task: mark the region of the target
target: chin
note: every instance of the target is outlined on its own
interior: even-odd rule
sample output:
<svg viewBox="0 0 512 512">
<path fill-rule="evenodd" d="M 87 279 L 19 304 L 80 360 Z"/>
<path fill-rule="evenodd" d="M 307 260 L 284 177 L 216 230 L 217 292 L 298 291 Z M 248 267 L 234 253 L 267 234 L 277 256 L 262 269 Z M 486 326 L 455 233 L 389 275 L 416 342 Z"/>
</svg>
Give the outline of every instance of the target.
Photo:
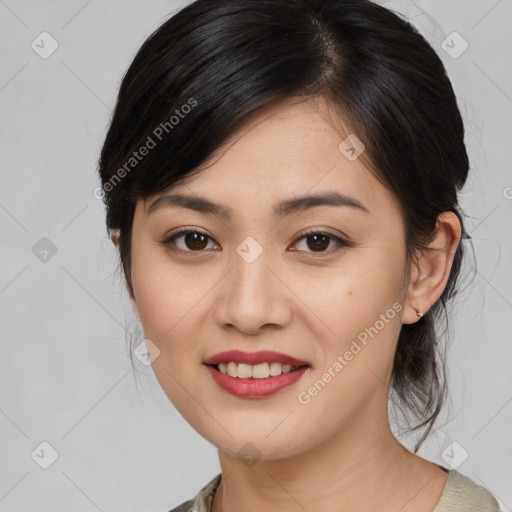
<svg viewBox="0 0 512 512">
<path fill-rule="evenodd" d="M 248 465 L 261 461 L 281 460 L 301 453 L 309 448 L 310 443 L 315 444 L 310 435 L 308 444 L 289 432 L 283 430 L 279 436 L 275 431 L 269 436 L 266 434 L 256 433 L 252 437 L 249 432 L 245 431 L 244 436 L 237 437 L 233 432 L 233 438 L 227 434 L 223 435 L 221 440 L 218 436 L 206 436 L 199 432 L 206 439 L 218 448 L 219 451 L 233 457 L 247 460 Z"/>
</svg>

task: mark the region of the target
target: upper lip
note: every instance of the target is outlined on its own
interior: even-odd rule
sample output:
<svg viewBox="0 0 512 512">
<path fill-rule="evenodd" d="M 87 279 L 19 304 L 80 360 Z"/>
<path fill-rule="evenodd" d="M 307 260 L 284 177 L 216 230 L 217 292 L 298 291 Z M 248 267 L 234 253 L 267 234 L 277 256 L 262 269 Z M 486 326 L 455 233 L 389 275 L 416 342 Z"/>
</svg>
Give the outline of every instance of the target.
<svg viewBox="0 0 512 512">
<path fill-rule="evenodd" d="M 254 365 L 266 362 L 278 362 L 282 364 L 288 364 L 294 366 L 309 366 L 309 363 L 279 352 L 265 350 L 257 352 L 247 352 L 236 350 L 232 350 L 215 354 L 204 361 L 205 364 L 212 365 L 231 362 Z"/>
</svg>

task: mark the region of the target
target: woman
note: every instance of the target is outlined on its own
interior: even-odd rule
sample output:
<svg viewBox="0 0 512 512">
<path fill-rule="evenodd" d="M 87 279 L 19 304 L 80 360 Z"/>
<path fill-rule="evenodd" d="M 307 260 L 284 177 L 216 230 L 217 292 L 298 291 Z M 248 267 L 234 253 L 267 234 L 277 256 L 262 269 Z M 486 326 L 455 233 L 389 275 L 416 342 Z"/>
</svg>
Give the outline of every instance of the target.
<svg viewBox="0 0 512 512">
<path fill-rule="evenodd" d="M 191 426 L 218 449 L 222 472 L 175 511 L 257 511 L 308 510 L 392 511 L 499 510 L 494 496 L 461 473 L 432 463 L 416 453 L 430 431 L 446 396 L 444 368 L 435 327 L 456 289 L 467 237 L 456 194 L 467 180 L 469 163 L 464 143 L 464 128 L 451 84 L 437 54 L 409 23 L 385 8 L 366 0 L 197 0 L 168 20 L 145 41 L 124 77 L 99 164 L 109 229 L 119 252 L 131 301 L 144 329 L 151 364 L 166 395 Z M 425 429 L 412 453 L 393 436 L 388 417 L 389 391 L 393 402 L 417 422 L 411 430 Z"/>
</svg>

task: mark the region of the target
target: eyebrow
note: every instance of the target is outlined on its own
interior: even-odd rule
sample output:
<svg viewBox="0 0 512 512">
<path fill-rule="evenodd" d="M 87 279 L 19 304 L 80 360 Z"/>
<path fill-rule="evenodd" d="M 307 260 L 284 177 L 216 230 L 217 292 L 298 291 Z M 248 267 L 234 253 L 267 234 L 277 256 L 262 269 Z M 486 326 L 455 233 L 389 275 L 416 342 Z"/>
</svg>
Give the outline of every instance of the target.
<svg viewBox="0 0 512 512">
<path fill-rule="evenodd" d="M 273 210 L 275 217 L 282 217 L 305 211 L 312 208 L 321 206 L 348 207 L 370 214 L 370 212 L 360 201 L 353 197 L 336 192 L 325 192 L 316 194 L 291 198 L 274 205 Z M 160 197 L 151 204 L 148 209 L 148 215 L 164 207 L 179 207 L 213 215 L 226 220 L 231 220 L 234 215 L 234 211 L 228 207 L 198 196 L 191 196 L 179 194 L 169 194 Z"/>
</svg>

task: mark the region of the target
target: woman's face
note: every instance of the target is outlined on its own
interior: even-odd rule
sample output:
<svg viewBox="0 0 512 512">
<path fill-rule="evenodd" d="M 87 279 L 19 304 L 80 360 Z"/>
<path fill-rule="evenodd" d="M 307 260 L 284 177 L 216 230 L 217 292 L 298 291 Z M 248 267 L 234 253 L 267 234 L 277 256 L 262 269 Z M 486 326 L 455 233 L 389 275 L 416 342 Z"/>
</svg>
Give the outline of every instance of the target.
<svg viewBox="0 0 512 512">
<path fill-rule="evenodd" d="M 176 186 L 166 193 L 219 204 L 219 212 L 208 209 L 198 210 L 166 200 L 151 211 L 151 205 L 161 194 L 137 203 L 132 230 L 132 277 L 135 307 L 139 312 L 158 381 L 173 404 L 194 429 L 224 452 L 273 459 L 300 453 L 344 433 L 378 428 L 387 422 L 388 385 L 397 341 L 402 322 L 406 265 L 403 222 L 396 199 L 363 165 L 361 159 L 339 147 L 343 139 L 326 119 L 327 105 L 312 102 L 271 108 L 248 125 L 224 153 L 218 153 L 210 166 L 185 185 Z M 307 363 L 298 378 L 264 397 L 262 389 L 290 378 L 270 376 L 264 380 L 219 376 L 235 386 L 234 395 L 216 383 L 220 372 L 207 366 L 204 361 L 219 353 L 233 350 L 245 352 L 275 351 Z M 279 204 L 327 193 L 347 196 L 361 204 L 360 208 L 334 200 L 330 205 L 310 202 L 294 208 L 293 204 L 279 208 Z M 276 356 L 268 357 L 269 369 L 277 373 Z M 185 230 L 200 232 L 182 235 L 169 242 L 170 235 Z M 265 376 L 266 365 L 261 361 L 254 373 Z M 254 368 L 230 364 L 231 371 L 246 371 Z M 246 390 L 254 384 L 252 396 Z"/>
</svg>

